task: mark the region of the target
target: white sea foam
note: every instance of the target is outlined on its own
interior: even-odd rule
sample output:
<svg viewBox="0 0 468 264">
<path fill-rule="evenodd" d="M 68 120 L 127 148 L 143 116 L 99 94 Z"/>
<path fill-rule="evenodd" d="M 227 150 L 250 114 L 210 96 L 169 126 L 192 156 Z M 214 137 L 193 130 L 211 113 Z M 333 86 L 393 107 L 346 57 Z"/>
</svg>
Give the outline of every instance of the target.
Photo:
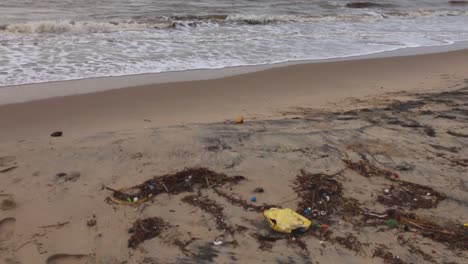
<svg viewBox="0 0 468 264">
<path fill-rule="evenodd" d="M 403 12 L 390 11 L 382 12 L 370 10 L 354 14 L 302 15 L 269 15 L 247 14 L 220 15 L 200 16 L 187 16 L 161 17 L 152 19 L 136 20 L 112 21 L 85 21 L 55 20 L 37 21 L 7 24 L 0 27 L 0 32 L 27 34 L 33 34 L 48 33 L 52 34 L 73 33 L 102 33 L 118 31 L 154 29 L 165 29 L 185 27 L 212 26 L 232 22 L 244 23 L 254 25 L 258 24 L 299 22 L 297 23 L 328 21 L 348 21 L 346 22 L 360 21 L 367 22 L 379 20 L 399 18 L 404 19 L 412 19 L 434 17 L 457 16 L 468 16 L 468 11 L 458 10 L 444 10 L 440 11 L 434 10 L 422 10 Z"/>
<path fill-rule="evenodd" d="M 0 23 L 0 86 L 95 77 L 112 76 L 206 68 L 220 68 L 232 66 L 266 64 L 293 60 L 324 59 L 368 54 L 408 47 L 445 45 L 454 42 L 468 39 L 468 9 L 431 9 L 427 10 L 382 8 L 357 10 L 345 8 L 341 0 L 337 10 L 327 9 L 323 12 L 302 13 L 299 8 L 279 15 L 274 13 L 259 15 L 254 8 L 238 14 L 205 14 L 200 11 L 200 15 L 148 15 L 123 17 L 110 15 L 93 19 L 88 17 L 64 20 L 62 15 L 44 21 L 41 15 L 34 21 L 9 21 Z M 122 5 L 128 2 L 118 0 Z M 67 3 L 80 2 L 71 0 Z"/>
</svg>

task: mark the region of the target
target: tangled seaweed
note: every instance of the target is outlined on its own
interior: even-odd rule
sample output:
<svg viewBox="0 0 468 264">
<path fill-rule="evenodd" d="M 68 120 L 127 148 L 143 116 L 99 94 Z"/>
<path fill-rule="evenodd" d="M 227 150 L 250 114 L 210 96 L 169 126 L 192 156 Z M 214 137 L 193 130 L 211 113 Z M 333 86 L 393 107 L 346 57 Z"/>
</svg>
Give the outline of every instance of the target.
<svg viewBox="0 0 468 264">
<path fill-rule="evenodd" d="M 396 186 L 392 186 L 388 189 L 388 193 L 384 195 L 377 196 L 377 201 L 382 204 L 389 206 L 393 206 L 399 208 L 415 209 L 422 208 L 426 209 L 433 208 L 437 207 L 440 201 L 445 200 L 446 196 L 440 193 L 429 187 L 414 183 L 403 181 L 399 181 Z"/>
<path fill-rule="evenodd" d="M 170 225 L 165 222 L 160 218 L 156 217 L 134 221 L 132 229 L 131 227 L 130 231 L 132 234 L 128 242 L 128 248 L 136 249 L 138 245 L 145 241 L 153 238 L 159 236 L 162 232 L 164 230 Z"/>
<path fill-rule="evenodd" d="M 118 203 L 121 202 L 135 203 L 138 201 L 146 201 L 148 198 L 156 196 L 162 193 L 176 194 L 214 187 L 230 183 L 237 183 L 246 178 L 242 176 L 236 176 L 230 177 L 224 174 L 215 172 L 205 168 L 188 168 L 176 173 L 153 177 L 153 178 L 133 187 L 126 189 L 116 190 L 106 187 L 106 188 L 114 192 L 110 200 Z"/>
<path fill-rule="evenodd" d="M 388 251 L 388 247 L 387 247 L 384 245 L 379 245 L 379 246 L 375 248 L 372 257 L 378 257 L 383 259 L 385 264 L 406 264 L 406 262 L 405 262 L 398 257 L 393 255 L 393 254 Z"/>
<path fill-rule="evenodd" d="M 335 179 L 333 175 L 329 175 L 321 173 L 315 174 L 311 174 L 301 170 L 301 174 L 296 177 L 293 188 L 296 192 L 299 198 L 298 207 L 298 212 L 302 214 L 310 208 L 310 214 L 306 214 L 305 217 L 317 219 L 323 222 L 329 222 L 329 216 L 338 213 L 341 215 L 357 215 L 361 211 L 357 200 L 343 196 L 342 184 Z"/>
<path fill-rule="evenodd" d="M 228 230 L 235 230 L 229 226 L 225 223 L 224 219 L 225 217 L 223 211 L 224 208 L 220 205 L 215 202 L 217 201 L 212 200 L 207 197 L 198 195 L 190 195 L 183 198 L 182 201 L 191 205 L 198 207 L 204 211 L 215 217 L 216 221 L 216 225 L 218 230 L 223 230 L 230 231 Z"/>
<path fill-rule="evenodd" d="M 391 179 L 395 178 L 396 174 L 389 170 L 383 169 L 373 165 L 369 162 L 366 160 L 361 160 L 357 162 L 354 162 L 350 160 L 343 160 L 347 167 L 348 168 L 363 176 L 367 177 L 378 176 L 383 176 L 388 178 Z"/>
<path fill-rule="evenodd" d="M 466 228 L 453 226 L 449 227 L 442 227 L 426 219 L 417 216 L 413 214 L 406 213 L 398 210 L 387 210 L 387 212 L 383 214 L 365 213 L 367 217 L 379 218 L 378 221 L 382 224 L 384 224 L 383 220 L 395 219 L 399 223 L 398 228 L 408 231 L 410 227 L 415 229 L 418 234 L 431 239 L 437 242 L 446 244 L 451 249 L 457 249 L 468 250 L 468 231 Z"/>
<path fill-rule="evenodd" d="M 274 207 L 278 207 L 280 206 L 266 204 L 259 206 L 251 204 L 244 200 L 236 197 L 221 190 L 217 188 L 213 188 L 213 191 L 220 196 L 224 198 L 230 203 L 233 205 L 241 207 L 245 210 L 249 211 L 262 212 L 267 209 L 270 208 Z"/>
<path fill-rule="evenodd" d="M 347 237 L 341 237 L 339 236 L 334 238 L 334 241 L 348 249 L 353 251 L 357 253 L 361 252 L 362 248 L 362 244 L 353 234 L 349 233 L 345 236 Z"/>
</svg>

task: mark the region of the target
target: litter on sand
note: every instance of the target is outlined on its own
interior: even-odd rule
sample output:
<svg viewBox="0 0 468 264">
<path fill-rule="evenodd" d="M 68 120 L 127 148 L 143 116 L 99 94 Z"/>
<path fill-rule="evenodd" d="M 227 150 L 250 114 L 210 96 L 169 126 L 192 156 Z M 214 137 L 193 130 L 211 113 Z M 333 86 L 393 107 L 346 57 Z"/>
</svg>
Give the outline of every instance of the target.
<svg viewBox="0 0 468 264">
<path fill-rule="evenodd" d="M 131 205 L 135 205 L 143 203 L 149 199 L 162 193 L 177 194 L 185 192 L 191 192 L 197 190 L 209 188 L 214 188 L 229 183 L 234 184 L 245 179 L 243 176 L 234 176 L 230 177 L 224 174 L 215 172 L 205 168 L 188 168 L 178 172 L 161 176 L 156 176 L 138 185 L 129 188 L 115 189 L 106 186 L 102 187 L 113 192 L 112 196 L 108 197 L 108 200 L 116 204 Z"/>
<path fill-rule="evenodd" d="M 272 229 L 278 232 L 286 233 L 305 231 L 309 228 L 312 223 L 309 219 L 306 218 L 292 210 L 288 208 L 281 209 L 275 208 L 271 208 L 271 209 L 264 211 L 264 215 L 268 221 Z"/>
</svg>

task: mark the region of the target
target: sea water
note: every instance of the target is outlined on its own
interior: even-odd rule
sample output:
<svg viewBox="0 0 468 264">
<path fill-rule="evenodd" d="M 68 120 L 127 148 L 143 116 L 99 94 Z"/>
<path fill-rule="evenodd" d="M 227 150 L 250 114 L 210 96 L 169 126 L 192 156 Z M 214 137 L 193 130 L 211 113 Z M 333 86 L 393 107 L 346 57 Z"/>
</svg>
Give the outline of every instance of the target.
<svg viewBox="0 0 468 264">
<path fill-rule="evenodd" d="M 331 1 L 313 0 L 84 0 L 0 0 L 0 86 L 6 86 L 33 83 L 86 78 L 211 68 L 222 68 L 231 66 L 267 64 L 298 60 L 338 58 L 375 53 L 409 47 L 446 45 L 459 41 L 468 40 L 468 3 L 436 0 L 379 0 L 356 7 L 351 1 L 339 0 Z"/>
</svg>

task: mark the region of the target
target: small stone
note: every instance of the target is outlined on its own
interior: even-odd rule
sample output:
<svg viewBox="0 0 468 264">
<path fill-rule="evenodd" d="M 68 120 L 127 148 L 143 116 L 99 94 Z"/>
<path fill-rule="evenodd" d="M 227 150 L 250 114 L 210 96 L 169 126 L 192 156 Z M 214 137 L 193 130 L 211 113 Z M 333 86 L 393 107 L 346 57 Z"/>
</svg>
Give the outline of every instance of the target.
<svg viewBox="0 0 468 264">
<path fill-rule="evenodd" d="M 10 198 L 6 198 L 8 199 L 4 199 L 1 204 L 0 207 L 1 210 L 10 210 L 16 208 L 16 204 L 14 200 Z"/>
<path fill-rule="evenodd" d="M 53 137 L 60 137 L 64 134 L 63 133 L 62 131 L 58 131 L 51 133 L 50 136 Z"/>
<path fill-rule="evenodd" d="M 416 198 L 412 199 L 415 201 L 418 201 L 418 199 Z"/>
<path fill-rule="evenodd" d="M 238 116 L 233 120 L 238 124 L 240 124 L 244 123 L 244 117 L 242 115 L 240 115 Z"/>
<path fill-rule="evenodd" d="M 61 178 L 62 177 L 66 176 L 67 174 L 62 172 L 57 174 L 56 175 L 56 176 Z"/>
<path fill-rule="evenodd" d="M 264 191 L 264 189 L 260 187 L 258 187 L 254 189 L 254 192 L 257 193 L 263 193 Z"/>
<path fill-rule="evenodd" d="M 385 193 L 389 193 L 391 191 L 389 189 L 385 189 L 384 191 Z"/>
<path fill-rule="evenodd" d="M 65 179 L 66 181 L 70 181 L 74 182 L 81 176 L 80 172 L 74 171 L 72 171 L 68 174 L 66 174 Z"/>
<path fill-rule="evenodd" d="M 432 194 L 430 193 L 425 194 L 428 196 L 429 196 Z"/>
<path fill-rule="evenodd" d="M 96 225 L 97 223 L 96 219 L 91 219 L 87 221 L 87 225 L 88 227 L 92 227 Z"/>
</svg>

